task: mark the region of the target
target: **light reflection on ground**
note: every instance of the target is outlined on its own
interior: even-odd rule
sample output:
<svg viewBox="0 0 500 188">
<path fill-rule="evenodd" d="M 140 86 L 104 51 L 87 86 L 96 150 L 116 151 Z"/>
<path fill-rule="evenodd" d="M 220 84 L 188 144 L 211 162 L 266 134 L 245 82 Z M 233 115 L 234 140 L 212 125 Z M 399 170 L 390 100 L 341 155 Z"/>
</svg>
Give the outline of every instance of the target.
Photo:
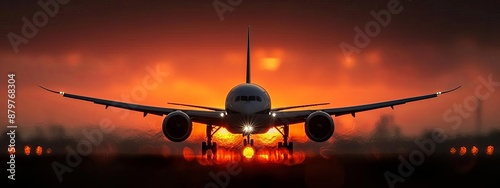
<svg viewBox="0 0 500 188">
<path fill-rule="evenodd" d="M 275 148 L 253 148 L 254 153 L 253 156 L 243 155 L 243 148 L 218 148 L 216 155 L 214 155 L 209 151 L 206 156 L 201 155 L 201 151 L 194 150 L 186 146 L 183 150 L 183 156 L 186 161 L 191 161 L 195 159 L 200 165 L 205 166 L 225 164 L 232 162 L 234 163 L 245 162 L 268 163 L 291 165 L 295 165 L 303 163 L 306 157 L 305 153 L 301 151 L 294 151 L 292 155 L 286 149 L 282 148 L 281 149 Z"/>
</svg>

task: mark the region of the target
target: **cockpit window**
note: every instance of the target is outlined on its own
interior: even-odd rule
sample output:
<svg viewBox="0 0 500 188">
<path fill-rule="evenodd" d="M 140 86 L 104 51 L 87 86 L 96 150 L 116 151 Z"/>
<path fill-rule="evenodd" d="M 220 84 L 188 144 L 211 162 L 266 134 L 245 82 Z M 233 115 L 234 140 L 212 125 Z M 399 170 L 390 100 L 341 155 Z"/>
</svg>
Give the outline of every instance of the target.
<svg viewBox="0 0 500 188">
<path fill-rule="evenodd" d="M 237 97 L 236 96 L 234 100 L 235 102 L 244 101 L 255 101 L 262 102 L 262 98 L 259 96 L 238 96 Z"/>
<path fill-rule="evenodd" d="M 243 101 L 248 101 L 248 97 L 246 96 L 241 96 L 240 100 L 241 99 Z"/>
</svg>

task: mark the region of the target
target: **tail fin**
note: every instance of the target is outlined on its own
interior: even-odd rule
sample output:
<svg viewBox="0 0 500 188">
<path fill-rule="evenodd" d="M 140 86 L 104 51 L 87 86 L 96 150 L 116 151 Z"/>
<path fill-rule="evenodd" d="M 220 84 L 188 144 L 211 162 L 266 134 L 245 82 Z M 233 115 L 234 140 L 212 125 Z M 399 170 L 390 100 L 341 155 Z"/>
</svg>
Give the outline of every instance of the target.
<svg viewBox="0 0 500 188">
<path fill-rule="evenodd" d="M 250 74 L 250 26 L 248 26 L 248 32 L 247 30 L 248 35 L 247 40 L 247 60 L 246 77 L 246 83 L 251 83 Z"/>
</svg>

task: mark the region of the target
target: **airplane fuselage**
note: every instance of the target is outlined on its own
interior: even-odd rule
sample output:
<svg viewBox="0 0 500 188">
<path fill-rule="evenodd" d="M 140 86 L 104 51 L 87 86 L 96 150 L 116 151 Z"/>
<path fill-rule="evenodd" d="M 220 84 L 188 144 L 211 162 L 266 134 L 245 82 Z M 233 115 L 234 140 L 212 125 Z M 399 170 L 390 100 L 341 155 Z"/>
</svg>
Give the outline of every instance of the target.
<svg viewBox="0 0 500 188">
<path fill-rule="evenodd" d="M 267 132 L 271 126 L 272 116 L 270 115 L 271 105 L 271 100 L 269 94 L 265 89 L 258 85 L 250 83 L 245 83 L 234 87 L 229 92 L 226 98 L 225 104 L 226 114 L 224 118 L 225 120 L 227 130 L 232 133 L 242 133 L 259 134 Z"/>
</svg>

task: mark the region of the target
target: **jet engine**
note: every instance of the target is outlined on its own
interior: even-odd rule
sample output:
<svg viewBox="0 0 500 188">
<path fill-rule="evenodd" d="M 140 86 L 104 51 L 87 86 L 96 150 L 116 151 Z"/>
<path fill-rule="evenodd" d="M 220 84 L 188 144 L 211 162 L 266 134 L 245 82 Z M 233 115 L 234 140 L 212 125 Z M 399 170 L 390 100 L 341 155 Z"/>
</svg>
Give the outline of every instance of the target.
<svg viewBox="0 0 500 188">
<path fill-rule="evenodd" d="M 307 117 L 307 118 L 305 122 L 305 132 L 308 138 L 313 141 L 318 142 L 322 142 L 326 141 L 333 135 L 334 131 L 334 125 L 333 120 L 331 116 L 325 112 L 321 111 L 317 111 L 312 113 Z"/>
<path fill-rule="evenodd" d="M 162 126 L 163 133 L 167 139 L 168 138 L 170 141 L 177 142 L 181 142 L 186 140 L 190 135 L 192 131 L 192 122 L 188 115 L 185 113 L 181 111 L 175 111 L 170 113 L 164 118 L 164 120 Z"/>
</svg>

